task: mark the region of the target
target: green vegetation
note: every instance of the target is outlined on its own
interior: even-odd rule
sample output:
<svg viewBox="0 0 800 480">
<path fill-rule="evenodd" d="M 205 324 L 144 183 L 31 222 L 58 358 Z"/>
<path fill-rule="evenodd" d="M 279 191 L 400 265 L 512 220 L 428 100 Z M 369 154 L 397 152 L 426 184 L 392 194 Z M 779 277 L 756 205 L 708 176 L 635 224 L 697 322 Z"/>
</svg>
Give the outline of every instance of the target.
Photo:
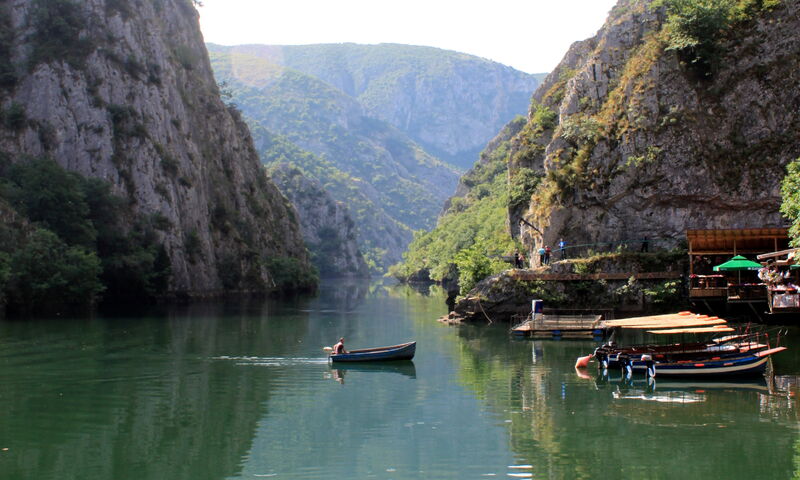
<svg viewBox="0 0 800 480">
<path fill-rule="evenodd" d="M 680 304 L 683 300 L 680 280 L 667 280 L 650 287 L 643 290 L 645 297 L 650 304 L 657 306 L 672 306 Z"/>
<path fill-rule="evenodd" d="M 800 247 L 800 158 L 787 165 L 787 173 L 782 183 L 781 187 L 782 199 L 781 212 L 790 222 L 789 235 L 791 239 L 791 243 L 793 247 Z"/>
<path fill-rule="evenodd" d="M 7 128 L 11 130 L 20 130 L 25 126 L 27 119 L 24 106 L 18 103 L 12 103 L 8 108 L 4 109 L 0 106 L 0 123 Z"/>
<path fill-rule="evenodd" d="M 530 124 L 540 133 L 544 131 L 553 129 L 558 123 L 558 114 L 546 106 L 538 103 L 533 99 L 531 107 L 531 117 Z"/>
<path fill-rule="evenodd" d="M 30 38 L 33 46 L 28 65 L 32 68 L 39 64 L 54 61 L 66 61 L 76 68 L 81 68 L 87 56 L 92 52 L 94 47 L 88 36 L 82 34 L 87 26 L 85 13 L 79 3 L 71 0 L 35 0 L 31 14 L 34 30 Z"/>
<path fill-rule="evenodd" d="M 40 228 L 35 230 L 27 237 L 26 242 L 7 256 L 8 282 L 5 294 L 12 306 L 36 308 L 45 305 L 61 308 L 90 305 L 104 288 L 99 278 L 102 269 L 100 261 L 96 254 L 78 246 L 68 246 L 53 232 Z"/>
<path fill-rule="evenodd" d="M 325 44 L 272 47 L 223 47 L 208 45 L 211 52 L 245 53 L 323 81 L 357 101 L 369 117 L 384 120 L 402 131 L 433 155 L 465 170 L 471 167 L 479 150 L 514 115 L 523 114 L 538 81 L 537 77 L 513 70 L 482 58 L 436 48 L 393 44 L 369 45 L 343 44 Z M 237 72 L 248 83 L 259 80 L 250 75 L 252 63 L 242 68 L 237 58 Z M 470 134 L 464 135 L 464 127 L 469 128 Z"/>
<path fill-rule="evenodd" d="M 584 274 L 599 273 L 608 270 L 609 265 L 625 265 L 626 271 L 652 272 L 666 271 L 685 260 L 688 251 L 684 248 L 676 248 L 671 250 L 660 250 L 648 253 L 621 251 L 589 254 L 584 257 L 569 260 L 575 273 Z"/>
<path fill-rule="evenodd" d="M 510 210 L 526 208 L 530 201 L 533 193 L 540 182 L 541 176 L 531 169 L 523 167 L 516 170 L 513 175 L 509 177 L 508 194 L 508 204 Z"/>
<path fill-rule="evenodd" d="M 510 199 L 507 162 L 510 156 L 510 139 L 523 125 L 517 120 L 508 127 L 507 138 L 492 150 L 484 152 L 482 160 L 461 179 L 462 185 L 470 188 L 468 195 L 451 199 L 450 208 L 439 220 L 438 224 L 431 232 L 415 232 L 415 236 L 403 258 L 403 262 L 392 267 L 388 273 L 401 279 L 406 279 L 427 271 L 432 281 L 457 280 L 463 294 L 480 280 L 510 267 L 508 263 L 501 260 L 501 256 L 513 254 L 514 250 L 521 250 L 520 245 L 513 240 L 505 225 Z M 537 183 L 536 176 L 532 171 L 524 171 L 517 176 L 521 179 L 513 183 L 514 193 L 517 202 Z"/>
<path fill-rule="evenodd" d="M 676 50 L 700 77 L 708 77 L 712 75 L 717 66 L 721 52 L 720 41 L 738 23 L 752 19 L 758 13 L 769 10 L 780 4 L 780 0 L 660 0 L 658 4 L 666 6 L 668 16 L 665 28 L 669 35 L 667 50 Z"/>
<path fill-rule="evenodd" d="M 455 170 L 428 154 L 399 131 L 382 121 L 365 116 L 361 107 L 355 99 L 314 77 L 276 65 L 256 56 L 234 53 L 216 53 L 212 50 L 210 55 L 215 74 L 225 95 L 240 108 L 250 125 L 254 140 L 263 162 L 269 166 L 282 163 L 298 166 L 305 176 L 318 181 L 334 199 L 345 204 L 359 228 L 359 247 L 375 273 L 382 273 L 388 265 L 397 261 L 401 250 L 411 238 L 411 230 L 432 228 L 441 205 L 454 187 L 457 176 Z"/>
<path fill-rule="evenodd" d="M 463 293 L 470 291 L 477 283 L 485 278 L 508 268 L 509 264 L 495 257 L 490 257 L 488 253 L 493 249 L 485 243 L 479 241 L 469 247 L 459 251 L 454 258 L 454 263 L 457 269 L 459 275 L 458 280 L 460 291 Z"/>
<path fill-rule="evenodd" d="M 574 77 L 577 72 L 576 70 L 569 68 L 564 68 L 559 71 L 557 80 L 544 95 L 543 98 L 544 102 L 550 104 L 550 103 L 555 104 L 560 103 L 566 92 L 566 84 Z"/>
<path fill-rule="evenodd" d="M 170 273 L 170 264 L 165 249 L 156 239 L 153 224 L 159 223 L 157 218 L 139 218 L 130 229 L 122 226 L 123 218 L 132 216 L 125 201 L 111 193 L 110 185 L 98 179 L 87 179 L 65 170 L 50 159 L 31 159 L 11 164 L 6 160 L 0 167 L 0 203 L 7 206 L 9 218 L 21 215 L 24 222 L 6 222 L 0 233 L 0 282 L 6 302 L 12 311 L 34 312 L 68 308 L 82 308 L 93 304 L 101 293 L 109 300 L 149 298 L 164 292 Z"/>
<path fill-rule="evenodd" d="M 297 291 L 307 289 L 309 285 L 316 285 L 318 281 L 317 273 L 303 264 L 295 258 L 283 257 L 273 257 L 266 260 L 266 266 L 271 275 L 275 287 L 282 291 Z"/>
<path fill-rule="evenodd" d="M 285 137 L 289 142 L 323 157 L 339 170 L 367 182 L 375 188 L 379 203 L 388 214 L 403 224 L 415 228 L 431 228 L 444 196 L 432 193 L 441 189 L 440 185 L 432 185 L 426 174 L 432 169 L 451 170 L 451 180 L 455 180 L 455 172 L 415 147 L 409 140 L 382 122 L 353 115 L 354 103 L 339 92 L 317 80 L 297 72 L 288 71 L 280 72 L 271 81 L 268 89 L 249 88 L 232 78 L 228 78 L 217 60 L 213 63 L 219 78 L 227 80 L 243 113 L 269 130 Z M 341 122 L 346 117 L 346 125 Z"/>
</svg>

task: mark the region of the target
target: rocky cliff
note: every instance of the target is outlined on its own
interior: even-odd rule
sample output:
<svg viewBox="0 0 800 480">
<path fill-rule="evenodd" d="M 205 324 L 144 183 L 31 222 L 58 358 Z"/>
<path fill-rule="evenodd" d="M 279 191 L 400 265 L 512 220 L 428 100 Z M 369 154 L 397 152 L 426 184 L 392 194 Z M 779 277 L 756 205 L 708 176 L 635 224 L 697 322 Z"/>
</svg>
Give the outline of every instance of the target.
<svg viewBox="0 0 800 480">
<path fill-rule="evenodd" d="M 617 242 L 647 236 L 666 248 L 681 243 L 687 229 L 769 227 L 785 224 L 778 210 L 780 200 L 779 185 L 789 161 L 800 156 L 800 95 L 797 90 L 800 52 L 800 7 L 796 1 L 762 1 L 720 2 L 705 10 L 695 8 L 694 2 L 621 0 L 595 38 L 574 44 L 559 66 L 536 91 L 527 126 L 516 139 L 510 162 L 510 179 L 521 173 L 536 175 L 541 181 L 528 191 L 528 200 L 509 209 L 511 227 L 529 247 L 556 243 L 561 236 L 571 243 Z M 712 14 L 712 29 L 702 30 L 704 24 L 691 21 Z"/>
<path fill-rule="evenodd" d="M 412 237 L 410 229 L 388 214 L 379 202 L 380 196 L 374 187 L 364 179 L 355 177 L 339 169 L 330 162 L 289 142 L 286 138 L 272 133 L 256 123 L 250 122 L 256 147 L 263 162 L 270 167 L 281 164 L 287 164 L 300 170 L 307 180 L 294 185 L 282 183 L 280 176 L 275 178 L 278 186 L 293 202 L 295 198 L 301 203 L 294 206 L 301 211 L 318 208 L 312 205 L 314 198 L 318 198 L 321 203 L 327 203 L 329 199 L 337 204 L 343 217 L 353 218 L 355 225 L 355 245 L 342 246 L 343 252 L 356 252 L 367 262 L 372 273 L 382 273 L 382 265 L 401 253 Z M 300 222 L 306 238 L 318 238 L 320 228 L 334 227 L 338 238 L 349 244 L 353 230 L 347 221 L 331 225 L 312 216 L 300 215 Z M 347 270 L 338 269 L 338 274 L 361 275 L 361 260 L 351 261 L 349 253 L 341 266 L 349 266 Z M 309 191 L 304 191 L 299 187 L 308 187 Z M 323 190 L 319 191 L 316 186 L 322 186 Z M 319 269 L 323 266 L 315 263 Z"/>
<path fill-rule="evenodd" d="M 487 142 L 510 120 L 526 111 L 532 93 L 539 83 L 538 77 L 482 58 L 456 52 L 427 47 L 392 44 L 367 45 L 347 44 L 323 44 L 290 46 L 246 45 L 231 47 L 208 46 L 210 50 L 252 55 L 320 79 L 358 101 L 368 116 L 385 121 L 402 131 L 432 154 L 466 170 Z"/>
<path fill-rule="evenodd" d="M 269 172 L 272 178 L 298 211 L 300 218 L 304 238 L 312 255 L 312 261 L 322 276 L 332 276 L 353 275 L 363 277 L 369 276 L 369 269 L 358 247 L 357 237 L 358 233 L 356 226 L 346 207 L 332 198 L 319 182 L 305 175 L 295 166 L 283 163 L 271 165 Z"/>
<path fill-rule="evenodd" d="M 0 151 L 16 162 L 26 157 L 50 157 L 71 171 L 110 182 L 115 192 L 125 197 L 133 215 L 158 215 L 162 220 L 157 234 L 169 257 L 172 273 L 169 290 L 194 294 L 231 290 L 272 288 L 287 264 L 301 272 L 309 268 L 307 251 L 291 207 L 264 174 L 245 123 L 221 101 L 199 28 L 197 13 L 190 0 L 4 0 L 0 2 L 0 103 L 3 123 L 0 127 Z"/>
</svg>

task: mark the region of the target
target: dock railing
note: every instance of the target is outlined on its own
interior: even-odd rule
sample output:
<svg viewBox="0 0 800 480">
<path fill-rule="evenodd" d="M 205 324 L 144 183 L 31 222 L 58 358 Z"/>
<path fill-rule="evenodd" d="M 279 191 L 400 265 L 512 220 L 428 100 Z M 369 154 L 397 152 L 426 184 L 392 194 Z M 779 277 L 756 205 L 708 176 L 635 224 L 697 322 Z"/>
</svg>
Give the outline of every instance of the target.
<svg viewBox="0 0 800 480">
<path fill-rule="evenodd" d="M 603 253 L 611 253 L 634 252 L 651 253 L 657 251 L 665 250 L 666 241 L 675 242 L 672 238 L 657 237 L 644 239 L 643 238 L 633 239 L 626 239 L 610 242 L 603 242 L 576 244 L 575 245 L 567 244 L 563 250 L 559 249 L 557 245 L 550 245 L 551 251 L 550 262 L 564 259 L 577 258 L 584 258 Z M 540 265 L 539 253 L 534 251 L 530 260 L 532 265 Z"/>
</svg>

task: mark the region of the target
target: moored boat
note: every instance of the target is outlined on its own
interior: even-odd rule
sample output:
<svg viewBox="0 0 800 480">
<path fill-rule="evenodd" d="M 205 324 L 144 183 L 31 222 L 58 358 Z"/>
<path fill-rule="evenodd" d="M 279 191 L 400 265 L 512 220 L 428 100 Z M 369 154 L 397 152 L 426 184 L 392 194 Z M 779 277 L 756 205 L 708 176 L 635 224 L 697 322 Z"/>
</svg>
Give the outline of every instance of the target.
<svg viewBox="0 0 800 480">
<path fill-rule="evenodd" d="M 716 339 L 706 342 L 681 343 L 666 345 L 635 345 L 624 347 L 618 347 L 611 345 L 604 345 L 596 349 L 592 355 L 598 362 L 600 368 L 616 368 L 630 363 L 634 370 L 645 369 L 645 362 L 641 358 L 648 355 L 654 362 L 667 363 L 685 361 L 694 361 L 700 359 L 717 359 L 732 358 L 750 354 L 769 348 L 768 344 L 759 342 L 758 335 L 747 336 L 738 335 L 729 337 L 729 339 Z"/>
<path fill-rule="evenodd" d="M 352 350 L 345 353 L 337 354 L 330 354 L 329 358 L 331 362 L 353 362 L 386 361 L 410 360 L 414 357 L 416 346 L 416 342 L 402 343 L 404 344 L 364 349 Z"/>
<path fill-rule="evenodd" d="M 611 343 L 599 347 L 590 355 L 577 359 L 576 368 L 585 368 L 592 357 L 596 359 L 601 370 L 618 367 L 629 376 L 635 371 L 643 371 L 648 376 L 701 376 L 706 377 L 763 374 L 768 364 L 770 355 L 783 351 L 785 347 L 770 348 L 769 335 L 763 332 L 750 332 L 749 327 L 742 333 L 714 338 L 704 341 L 671 343 L 666 345 L 638 344 L 621 347 Z M 614 321 L 616 329 L 642 332 L 659 337 L 674 335 L 715 334 L 735 331 L 725 321 L 716 317 L 698 316 L 687 311 L 672 315 L 644 317 Z"/>
<path fill-rule="evenodd" d="M 764 375 L 770 355 L 786 350 L 786 347 L 776 347 L 771 349 L 763 350 L 730 358 L 719 358 L 703 359 L 692 361 L 664 362 L 654 362 L 652 372 L 648 375 L 661 377 L 665 376 L 674 377 L 729 376 Z"/>
</svg>

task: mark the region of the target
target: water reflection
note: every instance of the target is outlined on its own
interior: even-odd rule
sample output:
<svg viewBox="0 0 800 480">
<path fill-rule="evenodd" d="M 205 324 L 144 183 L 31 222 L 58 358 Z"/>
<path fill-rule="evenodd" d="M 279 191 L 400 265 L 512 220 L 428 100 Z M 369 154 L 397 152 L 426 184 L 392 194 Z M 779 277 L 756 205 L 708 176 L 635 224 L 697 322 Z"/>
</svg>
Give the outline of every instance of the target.
<svg viewBox="0 0 800 480">
<path fill-rule="evenodd" d="M 574 358 L 595 347 L 590 341 L 512 340 L 505 325 L 449 327 L 434 321 L 444 313 L 443 292 L 430 292 L 427 298 L 407 287 L 344 281 L 322 287 L 319 297 L 193 305 L 150 315 L 31 323 L 0 322 L 0 478 L 160 479 L 291 478 L 481 478 L 485 476 L 563 479 L 621 479 L 694 477 L 723 478 L 789 478 L 799 457 L 796 357 L 784 357 L 773 383 L 682 384 L 665 378 L 646 384 L 642 378 L 599 377 L 594 369 L 576 375 Z M 350 346 L 389 345 L 412 339 L 419 341 L 415 360 L 404 364 L 329 365 L 321 347 L 344 335 Z"/>
<path fill-rule="evenodd" d="M 380 284 L 373 282 L 369 279 L 344 277 L 343 278 L 331 279 L 326 283 L 322 284 L 318 292 L 318 298 L 312 303 L 316 310 L 306 310 L 307 312 L 326 313 L 338 312 L 341 313 L 349 313 L 355 311 L 359 306 L 363 304 L 367 295 L 374 294 L 376 288 L 380 288 Z"/>
<path fill-rule="evenodd" d="M 307 315 L 294 313 L 281 322 L 269 321 L 282 306 L 272 302 L 194 305 L 171 310 L 166 317 L 126 318 L 27 323 L 9 322 L 0 324 L 0 446 L 9 449 L 0 456 L 0 472 L 3 479 L 64 478 L 131 479 L 168 478 L 172 479 L 225 478 L 235 474 L 252 440 L 241 432 L 250 432 L 265 413 L 264 406 L 281 377 L 264 375 L 256 369 L 238 367 L 237 362 L 213 360 L 219 356 L 283 358 L 292 355 L 291 348 L 307 334 Z"/>
<path fill-rule="evenodd" d="M 775 383 L 760 379 L 744 381 L 702 382 L 665 379 L 649 381 L 642 376 L 624 377 L 617 371 L 602 375 L 593 370 L 578 371 L 574 370 L 574 359 L 595 346 L 589 341 L 508 341 L 506 331 L 485 329 L 477 331 L 466 328 L 459 333 L 466 348 L 463 352 L 461 378 L 493 410 L 510 418 L 508 427 L 511 447 L 521 460 L 533 464 L 533 478 L 676 478 L 691 470 L 693 478 L 787 478 L 793 474 L 798 420 L 797 389 L 793 379 L 777 377 Z"/>
<path fill-rule="evenodd" d="M 397 361 L 399 362 L 365 363 L 338 363 L 330 367 L 332 378 L 343 384 L 344 375 L 349 372 L 364 372 L 369 374 L 390 373 L 396 373 L 412 379 L 416 379 L 416 369 L 413 361 Z"/>
</svg>

